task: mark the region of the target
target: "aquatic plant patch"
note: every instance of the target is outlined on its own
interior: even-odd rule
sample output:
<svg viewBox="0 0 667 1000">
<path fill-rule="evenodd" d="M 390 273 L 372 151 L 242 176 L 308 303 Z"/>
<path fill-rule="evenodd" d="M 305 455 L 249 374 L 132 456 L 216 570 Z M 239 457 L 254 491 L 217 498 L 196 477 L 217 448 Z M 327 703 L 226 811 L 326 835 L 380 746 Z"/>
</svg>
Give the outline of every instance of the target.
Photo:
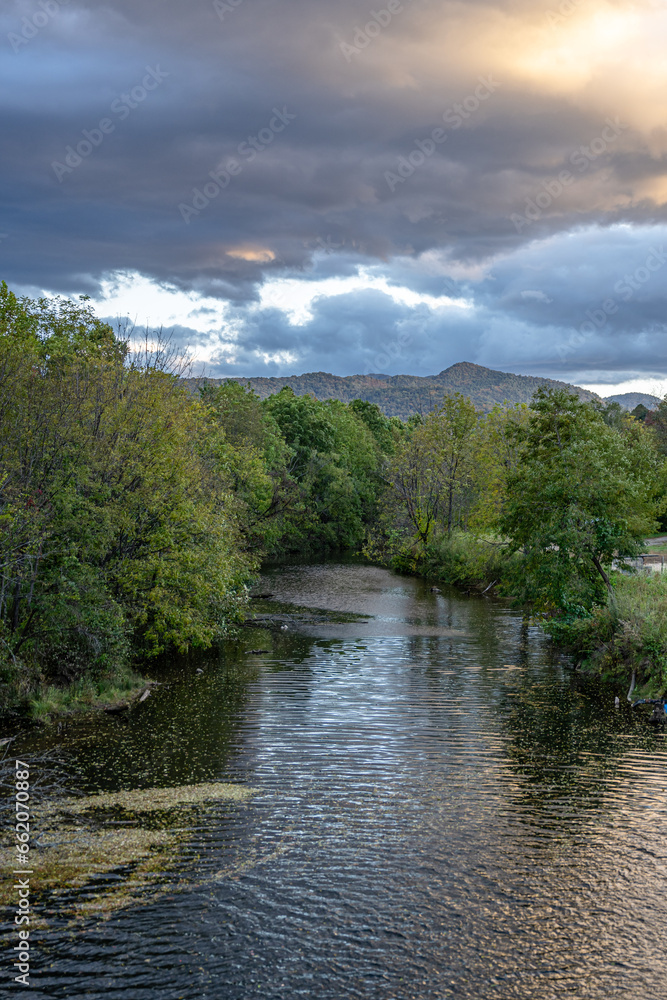
<svg viewBox="0 0 667 1000">
<path fill-rule="evenodd" d="M 182 816 L 183 811 L 222 801 L 240 803 L 249 799 L 257 790 L 218 781 L 172 787 L 125 790 L 61 799 L 36 806 L 33 811 L 35 849 L 32 863 L 34 888 L 42 900 L 35 923 L 45 925 L 51 912 L 78 914 L 94 912 L 103 915 L 144 898 L 147 890 L 159 893 L 174 889 L 174 875 L 164 870 L 173 867 L 174 849 L 187 838 L 189 830 L 182 822 L 173 826 L 173 816 Z M 3 873 L 12 872 L 11 843 L 3 833 L 0 851 Z M 72 890 L 82 890 L 71 897 Z M 62 897 L 70 897 L 64 905 Z"/>
</svg>

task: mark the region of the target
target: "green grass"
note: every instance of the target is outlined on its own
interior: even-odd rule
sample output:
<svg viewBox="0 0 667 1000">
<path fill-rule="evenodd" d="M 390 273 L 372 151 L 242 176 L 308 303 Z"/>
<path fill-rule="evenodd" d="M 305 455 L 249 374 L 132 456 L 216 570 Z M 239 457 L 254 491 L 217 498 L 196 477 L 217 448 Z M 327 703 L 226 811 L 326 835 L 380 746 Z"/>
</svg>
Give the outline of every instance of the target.
<svg viewBox="0 0 667 1000">
<path fill-rule="evenodd" d="M 27 701 L 28 716 L 37 722 L 46 723 L 56 717 L 90 710 L 103 705 L 114 705 L 131 697 L 146 686 L 146 680 L 129 668 L 125 668 L 113 677 L 99 679 L 83 678 L 64 688 L 48 685 L 41 686 Z"/>
<path fill-rule="evenodd" d="M 508 556 L 506 547 L 491 539 L 482 539 L 462 531 L 454 531 L 450 538 L 445 534 L 435 534 L 426 546 L 415 539 L 395 538 L 382 550 L 368 546 L 364 553 L 371 559 L 390 566 L 398 572 L 421 576 L 430 581 L 449 584 L 465 589 L 482 591 L 500 583 L 507 578 L 509 570 L 517 558 Z"/>
</svg>

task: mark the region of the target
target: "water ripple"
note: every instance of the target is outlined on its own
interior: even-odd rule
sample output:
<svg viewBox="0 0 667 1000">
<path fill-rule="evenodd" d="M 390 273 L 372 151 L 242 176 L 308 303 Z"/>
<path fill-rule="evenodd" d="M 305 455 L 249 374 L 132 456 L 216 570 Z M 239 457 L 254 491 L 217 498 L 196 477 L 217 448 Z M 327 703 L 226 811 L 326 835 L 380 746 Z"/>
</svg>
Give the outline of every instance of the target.
<svg viewBox="0 0 667 1000">
<path fill-rule="evenodd" d="M 223 659 L 207 661 L 196 682 L 188 664 L 175 664 L 164 674 L 165 685 L 128 722 L 72 723 L 62 742 L 87 790 L 220 779 L 247 782 L 259 791 L 244 808 L 220 802 L 187 816 L 187 837 L 165 876 L 166 893 L 84 926 L 55 921 L 39 941 L 33 997 L 153 998 L 373 1000 L 515 1000 L 663 998 L 667 909 L 664 891 L 667 821 L 664 739 L 627 711 L 615 712 L 612 693 L 586 690 L 550 656 L 539 632 L 502 604 L 445 593 L 434 595 L 423 584 L 375 568 L 347 565 L 276 570 L 265 582 L 277 600 L 259 611 L 297 607 L 289 630 L 257 632 L 227 648 Z M 317 611 L 322 623 L 298 624 L 305 610 Z M 270 654 L 248 656 L 244 650 L 261 646 Z"/>
</svg>

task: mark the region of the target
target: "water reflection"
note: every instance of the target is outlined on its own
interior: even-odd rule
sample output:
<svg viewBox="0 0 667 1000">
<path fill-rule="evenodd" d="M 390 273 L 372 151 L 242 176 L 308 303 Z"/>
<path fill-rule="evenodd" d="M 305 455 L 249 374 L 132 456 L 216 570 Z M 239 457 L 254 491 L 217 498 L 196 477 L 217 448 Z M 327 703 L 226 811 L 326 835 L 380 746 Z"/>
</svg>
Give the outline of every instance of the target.
<svg viewBox="0 0 667 1000">
<path fill-rule="evenodd" d="M 662 890 L 666 826 L 663 740 L 625 712 L 614 712 L 612 697 L 584 689 L 547 654 L 541 635 L 502 603 L 433 592 L 424 584 L 375 568 L 346 565 L 274 570 L 264 582 L 276 599 L 256 606 L 265 628 L 250 629 L 198 675 L 186 663 L 171 668 L 157 694 L 128 719 L 71 725 L 61 745 L 84 788 L 181 783 L 216 779 L 248 782 L 261 791 L 243 811 L 217 804 L 191 818 L 188 842 L 174 862 L 173 894 L 88 925 L 74 936 L 57 922 L 45 936 L 34 996 L 153 998 L 387 998 L 553 998 L 662 997 L 667 964 L 662 956 L 667 916 Z M 23 753 L 40 742 L 25 740 Z"/>
</svg>

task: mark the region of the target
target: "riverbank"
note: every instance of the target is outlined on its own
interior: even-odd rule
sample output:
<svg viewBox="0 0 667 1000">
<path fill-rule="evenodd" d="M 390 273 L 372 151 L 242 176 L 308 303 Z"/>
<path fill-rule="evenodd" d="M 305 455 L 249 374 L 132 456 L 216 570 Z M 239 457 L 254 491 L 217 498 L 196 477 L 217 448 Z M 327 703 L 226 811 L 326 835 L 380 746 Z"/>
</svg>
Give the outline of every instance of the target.
<svg viewBox="0 0 667 1000">
<path fill-rule="evenodd" d="M 569 613 L 541 613 L 535 617 L 558 648 L 573 658 L 576 669 L 613 685 L 619 694 L 628 692 L 634 677 L 636 697 L 662 697 L 667 689 L 667 577 L 660 574 L 625 574 L 618 572 L 612 575 L 613 591 L 605 605 L 595 606 L 588 612 L 582 607 L 573 608 Z M 441 537 L 425 545 L 412 541 L 402 543 L 381 553 L 376 547 L 371 553 L 382 563 L 399 572 L 422 577 L 430 583 L 451 585 L 469 593 L 494 594 L 516 599 L 522 572 L 522 558 L 520 554 L 509 555 L 505 546 L 495 541 L 482 539 L 456 531 L 451 538 Z"/>
<path fill-rule="evenodd" d="M 611 684 L 619 695 L 627 694 L 634 676 L 636 697 L 661 697 L 667 688 L 667 576 L 625 575 L 618 573 L 614 575 L 614 600 L 585 614 L 555 615 L 542 614 L 534 616 L 559 649 L 571 656 L 577 670 Z M 400 573 L 421 578 L 433 585 L 449 585 L 469 594 L 494 595 L 516 599 L 515 581 L 520 577 L 522 557 L 518 554 L 508 555 L 506 547 L 496 541 L 457 532 L 450 538 L 440 537 L 426 546 L 405 540 L 391 550 L 369 549 L 364 553 L 369 562 L 388 567 Z M 118 670 L 98 678 L 84 677 L 65 687 L 33 682 L 33 688 L 16 684 L 13 714 L 28 721 L 45 724 L 63 717 L 87 712 L 128 710 L 154 682 L 124 664 Z"/>
<path fill-rule="evenodd" d="M 667 579 L 658 574 L 630 576 L 618 573 L 613 576 L 614 595 L 605 606 L 595 607 L 589 615 L 551 620 L 546 626 L 554 641 L 573 657 L 578 668 L 584 672 L 599 675 L 603 680 L 622 685 L 626 694 L 635 678 L 635 697 L 661 698 L 667 689 Z"/>
<path fill-rule="evenodd" d="M 129 708 L 148 689 L 155 683 L 127 665 L 123 665 L 115 672 L 111 671 L 102 676 L 95 677 L 85 676 L 66 686 L 60 686 L 37 681 L 33 678 L 16 676 L 5 681 L 6 692 L 4 717 L 7 721 L 11 718 L 45 724 L 59 718 L 97 710 L 122 711 Z"/>
<path fill-rule="evenodd" d="M 426 545 L 412 539 L 400 541 L 382 548 L 375 546 L 367 548 L 366 554 L 398 572 L 420 576 L 432 583 L 442 583 L 455 586 L 466 591 L 489 592 L 506 587 L 519 562 L 517 557 L 509 556 L 505 546 L 495 541 L 478 538 L 462 532 L 454 532 L 451 537 L 442 536 L 434 539 Z"/>
</svg>

